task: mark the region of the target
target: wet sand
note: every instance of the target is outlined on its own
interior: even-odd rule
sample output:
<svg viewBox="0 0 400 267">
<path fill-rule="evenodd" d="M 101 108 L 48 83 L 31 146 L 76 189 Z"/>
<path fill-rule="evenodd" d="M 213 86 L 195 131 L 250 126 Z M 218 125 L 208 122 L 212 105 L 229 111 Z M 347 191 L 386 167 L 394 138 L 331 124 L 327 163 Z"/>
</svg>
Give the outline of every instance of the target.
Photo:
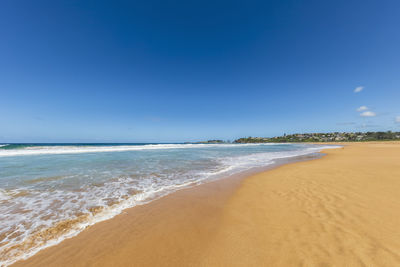
<svg viewBox="0 0 400 267">
<path fill-rule="evenodd" d="M 135 207 L 110 220 L 96 224 L 75 237 L 40 252 L 26 261 L 17 262 L 14 266 L 400 266 L 400 142 L 382 142 L 378 143 L 347 143 L 344 148 L 323 151 L 328 155 L 320 159 L 289 164 L 242 179 L 228 179 L 180 191 L 146 205 Z"/>
</svg>

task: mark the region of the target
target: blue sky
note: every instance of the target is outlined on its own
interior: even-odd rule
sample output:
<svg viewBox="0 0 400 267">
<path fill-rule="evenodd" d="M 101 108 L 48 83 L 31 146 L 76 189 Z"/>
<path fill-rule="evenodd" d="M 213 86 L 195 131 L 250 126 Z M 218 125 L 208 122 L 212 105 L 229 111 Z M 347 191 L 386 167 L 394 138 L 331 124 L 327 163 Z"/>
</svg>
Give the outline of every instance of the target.
<svg viewBox="0 0 400 267">
<path fill-rule="evenodd" d="M 217 138 L 232 139 L 244 136 L 273 136 L 285 133 L 306 132 L 400 130 L 400 1 L 155 1 L 39 1 L 4 0 L 0 9 L 0 142 L 174 142 Z"/>
</svg>

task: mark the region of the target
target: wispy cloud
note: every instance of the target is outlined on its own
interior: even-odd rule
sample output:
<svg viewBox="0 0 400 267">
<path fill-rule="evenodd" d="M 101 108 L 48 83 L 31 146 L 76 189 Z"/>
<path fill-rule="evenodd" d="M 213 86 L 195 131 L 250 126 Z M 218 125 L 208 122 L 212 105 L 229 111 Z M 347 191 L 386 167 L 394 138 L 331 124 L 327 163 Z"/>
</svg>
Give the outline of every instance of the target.
<svg viewBox="0 0 400 267">
<path fill-rule="evenodd" d="M 365 117 L 375 117 L 376 115 L 376 113 L 371 111 L 365 111 L 361 113 L 360 112 L 360 116 Z"/>
<path fill-rule="evenodd" d="M 400 116 L 397 116 L 395 119 L 396 124 L 397 123 L 400 123 Z"/>
<path fill-rule="evenodd" d="M 360 106 L 357 110 L 359 112 L 360 112 L 368 110 L 368 107 L 364 106 Z"/>
<path fill-rule="evenodd" d="M 363 91 L 364 87 L 365 86 L 359 86 L 354 89 L 354 93 L 358 93 L 362 91 Z"/>
</svg>

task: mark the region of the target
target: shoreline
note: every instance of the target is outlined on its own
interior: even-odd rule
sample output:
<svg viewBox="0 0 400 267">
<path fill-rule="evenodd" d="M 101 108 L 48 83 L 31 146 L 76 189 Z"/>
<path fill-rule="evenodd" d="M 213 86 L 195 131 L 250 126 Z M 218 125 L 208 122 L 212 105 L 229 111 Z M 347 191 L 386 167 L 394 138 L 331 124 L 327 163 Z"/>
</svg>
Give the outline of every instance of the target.
<svg viewBox="0 0 400 267">
<path fill-rule="evenodd" d="M 10 265 L 29 260 L 29 259 L 42 251 L 59 245 L 66 240 L 76 237 L 88 229 L 106 221 L 111 220 L 127 212 L 134 212 L 135 208 L 142 206 L 147 206 L 155 201 L 161 201 L 165 198 L 178 192 L 193 189 L 207 185 L 208 188 L 213 188 L 215 183 L 216 187 L 231 188 L 231 186 L 237 186 L 242 180 L 255 174 L 273 169 L 286 164 L 311 160 L 320 158 L 325 155 L 320 152 L 311 152 L 308 154 L 274 159 L 273 163 L 264 166 L 256 167 L 218 178 L 213 179 L 199 183 L 196 183 L 184 186 L 171 192 L 161 195 L 130 207 L 125 208 L 120 212 L 109 218 L 102 219 L 92 224 L 88 224 L 88 226 L 77 232 L 72 232 L 65 236 L 55 240 L 33 252 L 32 254 L 28 254 L 27 257 L 13 261 Z"/>
<path fill-rule="evenodd" d="M 273 162 L 267 165 L 253 168 L 235 173 L 229 175 L 195 184 L 188 185 L 165 194 L 163 194 L 154 198 L 138 204 L 134 206 L 125 208 L 125 209 L 109 218 L 103 219 L 89 225 L 83 229 L 77 232 L 73 232 L 65 236 L 50 242 L 49 244 L 42 247 L 23 258 L 18 259 L 7 265 L 9 266 L 13 266 L 17 263 L 27 261 L 42 251 L 58 246 L 67 240 L 75 238 L 92 227 L 107 221 L 112 220 L 124 213 L 129 212 L 135 212 L 135 208 L 142 206 L 148 207 L 150 204 L 156 201 L 161 201 L 165 198 L 182 191 L 191 190 L 196 190 L 196 188 L 206 186 L 213 189 L 203 189 L 212 193 L 214 186 L 228 189 L 232 189 L 232 186 L 237 188 L 242 180 L 255 174 L 271 170 L 283 165 L 310 160 L 318 159 L 324 156 L 320 149 L 318 152 L 311 152 L 308 154 L 278 158 L 274 159 Z"/>
<path fill-rule="evenodd" d="M 150 202 L 179 190 L 196 186 L 216 180 L 229 178 L 233 176 L 238 176 L 243 177 L 272 168 L 277 165 L 299 160 L 306 159 L 313 157 L 325 146 L 319 146 L 312 148 L 310 147 L 301 151 L 290 154 L 280 153 L 270 158 L 267 156 L 263 161 L 257 160 L 255 164 L 251 164 L 251 160 L 245 158 L 233 163 L 228 163 L 229 166 L 222 170 L 221 173 L 204 179 L 200 179 L 179 185 L 166 186 L 159 188 L 162 190 L 146 192 L 128 197 L 115 205 L 103 208 L 94 208 L 89 215 L 83 214 L 75 219 L 66 218 L 53 226 L 37 232 L 22 242 L 16 244 L 12 244 L 6 249 L 2 251 L 1 256 L 0 265 L 9 265 L 19 260 L 27 259 L 44 249 L 57 245 L 64 240 L 73 237 L 77 235 L 86 229 L 102 221 L 111 219 L 125 210 L 138 205 L 145 205 Z M 118 188 L 114 188 L 118 193 Z"/>
<path fill-rule="evenodd" d="M 138 206 L 128 209 L 110 220 L 98 223 L 82 232 L 77 236 L 66 240 L 55 246 L 44 249 L 29 259 L 17 262 L 12 266 L 82 266 L 86 265 L 106 266 L 113 265 L 117 266 L 136 265 L 142 266 L 159 265 L 188 265 L 203 266 L 207 265 L 274 264 L 280 266 L 302 262 L 307 258 L 310 264 L 321 262 L 319 252 L 314 250 L 315 257 L 304 257 L 307 253 L 303 248 L 316 243 L 301 235 L 303 230 L 299 225 L 291 226 L 297 222 L 303 224 L 311 217 L 310 225 L 314 225 L 316 233 L 322 227 L 317 235 L 336 232 L 327 230 L 329 223 L 325 222 L 323 227 L 315 222 L 317 217 L 334 217 L 333 206 L 327 209 L 326 205 L 342 201 L 343 196 L 329 197 L 329 188 L 324 188 L 326 194 L 319 195 L 308 188 L 316 185 L 316 180 L 308 184 L 304 178 L 313 173 L 303 170 L 311 167 L 323 173 L 323 167 L 327 165 L 336 170 L 349 168 L 347 151 L 371 149 L 376 150 L 387 150 L 387 145 L 392 146 L 396 156 L 400 149 L 400 143 L 391 143 L 345 144 L 344 149 L 330 149 L 321 152 L 327 155 L 319 159 L 281 165 L 270 170 L 239 179 L 224 179 L 181 190 L 142 206 Z M 293 257 L 274 259 L 274 255 L 284 247 L 282 236 L 295 235 L 291 243 L 299 245 L 285 248 L 293 251 Z M 347 256 L 346 260 L 339 256 L 337 263 L 369 263 L 365 260 L 366 254 L 361 257 L 351 257 Z M 301 213 L 289 205 L 296 205 L 296 202 L 312 205 Z M 385 251 L 391 251 L 386 257 L 393 264 L 398 258 L 392 248 L 385 247 Z M 300 171 L 305 177 L 293 180 L 288 174 L 296 174 Z M 329 241 L 326 245 L 325 257 L 330 259 Z M 344 162 L 340 157 L 345 157 L 344 166 L 332 166 L 337 161 Z M 314 192 L 317 212 L 313 214 L 313 197 Z M 342 218 L 347 213 L 342 210 Z M 309 213 L 304 218 L 303 212 Z"/>
</svg>

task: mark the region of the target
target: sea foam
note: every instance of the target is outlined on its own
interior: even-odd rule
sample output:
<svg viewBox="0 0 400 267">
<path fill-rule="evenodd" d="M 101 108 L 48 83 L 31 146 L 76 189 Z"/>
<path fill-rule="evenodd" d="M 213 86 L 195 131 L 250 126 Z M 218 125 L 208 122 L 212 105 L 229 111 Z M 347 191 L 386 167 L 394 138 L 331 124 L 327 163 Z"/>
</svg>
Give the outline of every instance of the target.
<svg viewBox="0 0 400 267">
<path fill-rule="evenodd" d="M 147 144 L 143 145 L 126 145 L 104 146 L 83 145 L 61 146 L 23 146 L 22 148 L 10 149 L 8 150 L 4 149 L 0 150 L 0 157 L 11 156 L 45 155 L 50 154 L 67 154 L 90 153 L 118 152 L 131 151 L 150 150 L 173 149 L 207 148 L 213 147 L 250 146 L 255 146 L 258 144 Z M 0 145 L 0 147 L 5 147 L 9 145 Z M 270 144 L 263 144 L 266 145 L 272 145 Z"/>
</svg>

